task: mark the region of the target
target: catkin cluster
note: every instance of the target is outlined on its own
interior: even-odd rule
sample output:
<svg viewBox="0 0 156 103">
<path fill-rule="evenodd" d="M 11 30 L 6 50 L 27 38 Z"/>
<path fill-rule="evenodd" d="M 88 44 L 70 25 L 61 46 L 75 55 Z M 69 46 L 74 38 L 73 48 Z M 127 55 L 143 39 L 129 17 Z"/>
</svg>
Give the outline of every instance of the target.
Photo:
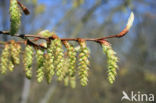
<svg viewBox="0 0 156 103">
<path fill-rule="evenodd" d="M 10 0 L 10 10 L 9 8 L 10 12 L 10 23 L 11 21 L 10 28 L 10 34 L 13 35 L 18 32 L 18 31 L 20 27 L 21 21 L 20 20 L 21 16 L 21 12 L 19 7 L 18 6 L 17 0 Z"/>
<path fill-rule="evenodd" d="M 78 67 L 79 71 L 80 82 L 82 86 L 86 86 L 88 81 L 88 73 L 89 67 L 88 69 L 89 63 L 89 58 L 88 60 L 89 56 L 89 50 L 88 49 L 85 41 L 79 41 L 80 47 L 80 51 L 78 59 L 79 57 L 78 61 L 79 61 Z"/>
<path fill-rule="evenodd" d="M 2 74 L 6 74 L 8 68 L 9 56 L 9 45 L 7 44 L 6 43 L 5 47 L 2 52 L 1 57 L 1 72 Z"/>
<path fill-rule="evenodd" d="M 53 32 L 49 32 L 48 30 L 44 30 L 39 33 L 38 36 L 42 36 L 40 37 L 35 37 L 35 38 L 32 43 L 28 38 L 22 38 L 24 39 L 28 39 L 30 42 L 26 45 L 23 58 L 24 65 L 26 77 L 31 80 L 32 74 L 32 69 L 34 54 L 34 47 L 36 51 L 36 62 L 37 66 L 36 75 L 37 80 L 39 83 L 43 81 L 45 76 L 48 83 L 51 83 L 52 79 L 52 77 L 56 74 L 58 80 L 60 81 L 64 80 L 64 85 L 69 85 L 73 88 L 77 87 L 76 86 L 76 74 L 78 71 L 78 75 L 80 79 L 80 83 L 82 86 L 86 86 L 88 82 L 88 75 L 89 67 L 88 67 L 90 63 L 89 60 L 89 54 L 90 54 L 86 44 L 86 40 L 93 41 L 100 43 L 102 46 L 103 50 L 107 57 L 108 79 L 108 81 L 112 84 L 115 80 L 115 78 L 117 74 L 116 70 L 118 67 L 117 65 L 118 59 L 115 52 L 109 44 L 108 42 L 107 42 L 103 39 L 83 39 L 79 38 L 69 39 L 61 39 Z M 15 42 L 15 41 L 12 41 L 5 43 L 5 46 L 2 52 L 0 60 L 0 71 L 2 74 L 6 74 L 8 70 L 13 72 L 15 65 L 16 65 L 20 63 L 20 61 L 21 45 Z M 18 3 L 21 7 L 21 4 L 16 0 L 10 0 L 10 22 L 11 22 L 10 26 L 10 30 L 9 34 L 13 36 L 17 33 L 20 27 L 21 21 L 20 22 L 21 16 L 21 12 L 19 6 L 18 8 Z M 134 19 L 134 15 L 132 12 L 130 18 L 128 21 L 128 23 L 125 29 L 119 34 L 108 37 L 107 38 L 117 37 L 121 37 L 125 35 L 128 31 L 132 25 Z M 68 42 L 68 40 L 72 40 L 78 42 L 80 47 L 78 50 L 78 54 L 76 49 Z M 84 0 L 74 0 L 73 3 L 73 7 L 77 7 L 83 4 Z M 29 11 L 25 8 L 22 7 L 25 14 L 29 14 Z M 65 53 L 64 54 L 63 43 L 68 52 Z M 43 44 L 39 44 L 38 40 L 38 38 L 41 43 Z M 36 44 L 36 40 L 37 42 L 36 46 L 35 44 L 33 45 L 34 41 Z M 41 42 L 40 39 L 45 39 Z M 75 70 L 77 66 L 78 70 Z M 44 48 L 43 50 L 40 48 Z"/>
<path fill-rule="evenodd" d="M 21 48 L 20 44 L 15 43 L 15 41 L 11 41 L 10 48 L 11 53 L 11 57 L 13 61 L 14 64 L 19 64 L 20 62 L 20 56 Z"/>
<path fill-rule="evenodd" d="M 20 63 L 20 58 L 21 46 L 18 44 L 14 42 L 16 41 L 12 41 L 8 44 L 5 44 L 5 46 L 2 52 L 1 57 L 1 63 L 0 61 L 1 67 L 1 72 L 2 74 L 6 74 L 7 70 L 12 71 L 14 70 L 15 65 Z"/>
<path fill-rule="evenodd" d="M 51 83 L 53 77 L 55 74 L 59 82 L 63 80 L 65 85 L 67 86 L 69 85 L 73 88 L 77 87 L 76 86 L 76 80 L 78 75 L 80 79 L 80 83 L 82 86 L 86 86 L 88 82 L 88 78 L 89 64 L 90 64 L 89 59 L 90 54 L 85 40 L 83 39 L 78 39 L 79 47 L 80 48 L 76 48 L 71 44 L 67 41 L 63 40 L 61 41 L 59 37 L 53 32 L 52 33 L 46 30 L 41 32 L 38 34 L 44 37 L 48 37 L 49 39 L 42 42 L 39 44 L 46 44 L 46 49 L 34 47 L 30 44 L 26 44 L 23 59 L 25 74 L 28 79 L 31 79 L 33 73 L 32 70 L 33 60 L 36 60 L 36 68 L 37 66 L 36 73 L 36 77 L 38 82 L 40 83 L 44 80 L 44 76 L 48 84 Z M 7 71 L 13 71 L 16 64 L 19 64 L 20 62 L 21 45 L 12 40 L 6 44 L 5 43 L 5 47 L 2 52 L 1 56 L 0 67 L 1 67 L 0 72 L 5 75 Z M 108 78 L 108 81 L 112 84 L 115 80 L 115 78 L 117 74 L 116 70 L 118 67 L 117 65 L 118 59 L 116 56 L 116 54 L 109 43 L 105 41 L 100 41 L 102 42 L 98 42 L 102 45 L 103 51 L 107 57 Z M 66 52 L 64 52 L 63 45 L 65 46 Z M 34 58 L 34 54 L 35 52 L 35 58 L 37 59 L 32 59 Z"/>
<path fill-rule="evenodd" d="M 10 55 L 9 59 L 10 59 L 8 63 L 9 69 L 11 71 L 13 71 L 16 64 L 20 64 L 20 58 L 21 48 L 20 44 L 14 42 L 16 41 L 12 40 L 9 45 L 10 50 L 9 48 L 10 51 Z"/>
<path fill-rule="evenodd" d="M 108 76 L 108 81 L 112 84 L 115 80 L 116 74 L 117 76 L 117 71 L 116 71 L 118 67 L 117 62 L 118 62 L 118 58 L 116 57 L 116 53 L 112 48 L 110 45 L 110 43 L 109 45 L 106 41 L 106 43 L 103 43 L 102 46 L 103 50 L 107 57 L 107 62 Z"/>
</svg>

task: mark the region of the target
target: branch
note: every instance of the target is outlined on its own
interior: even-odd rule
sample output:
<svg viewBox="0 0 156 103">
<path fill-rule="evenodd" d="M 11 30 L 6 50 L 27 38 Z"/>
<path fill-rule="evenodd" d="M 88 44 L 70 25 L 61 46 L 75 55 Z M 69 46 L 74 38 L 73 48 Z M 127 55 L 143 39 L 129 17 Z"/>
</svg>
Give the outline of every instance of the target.
<svg viewBox="0 0 156 103">
<path fill-rule="evenodd" d="M 17 0 L 18 5 L 20 6 L 25 15 L 29 15 L 30 13 L 30 12 L 26 6 L 25 6 Z"/>
<path fill-rule="evenodd" d="M 129 31 L 132 25 L 134 20 L 134 15 L 132 11 L 128 20 L 128 22 L 126 26 L 121 32 L 117 34 L 104 37 L 98 38 L 61 38 L 59 39 L 63 42 L 64 41 L 80 41 L 78 40 L 82 39 L 86 41 L 100 42 L 107 39 L 114 38 L 120 38 L 126 35 Z M 56 37 L 55 35 L 51 37 L 43 37 L 39 35 L 25 34 L 17 34 L 13 36 L 18 37 L 19 37 L 27 41 L 27 43 L 33 46 L 37 47 L 46 48 L 40 45 L 38 45 L 34 43 L 32 42 L 35 41 L 42 39 L 47 40 L 47 41 L 51 39 L 55 39 Z M 10 35 L 9 31 L 0 31 L 0 34 Z M 35 39 L 31 40 L 28 39 L 30 37 Z"/>
</svg>

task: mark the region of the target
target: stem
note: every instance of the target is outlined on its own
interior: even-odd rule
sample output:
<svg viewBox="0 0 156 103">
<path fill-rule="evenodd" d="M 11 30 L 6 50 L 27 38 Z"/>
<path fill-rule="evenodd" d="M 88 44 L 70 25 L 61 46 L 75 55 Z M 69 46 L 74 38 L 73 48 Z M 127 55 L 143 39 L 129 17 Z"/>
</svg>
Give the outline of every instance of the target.
<svg viewBox="0 0 156 103">
<path fill-rule="evenodd" d="M 30 13 L 30 11 L 25 7 L 27 6 L 25 6 L 17 0 L 18 5 L 20 6 L 25 15 L 29 15 Z"/>
<path fill-rule="evenodd" d="M 90 41 L 96 42 L 99 43 L 102 41 L 105 41 L 107 39 L 116 38 L 120 38 L 124 36 L 128 33 L 130 28 L 131 28 L 132 25 L 134 20 L 134 15 L 132 11 L 131 14 L 129 18 L 126 26 L 121 32 L 117 34 L 104 37 L 98 38 L 61 38 L 59 39 L 63 42 L 64 41 L 75 41 L 79 42 L 79 40 Z M 37 47 L 44 48 L 46 48 L 42 46 L 34 43 L 33 41 L 37 41 L 38 40 L 43 39 L 47 41 L 51 40 L 50 39 L 52 40 L 58 38 L 56 35 L 51 37 L 43 37 L 39 35 L 25 34 L 16 34 L 12 36 L 23 38 L 21 39 L 23 39 L 27 41 L 27 44 Z M 0 34 L 10 35 L 9 31 L 0 31 Z M 28 39 L 29 37 L 33 38 L 33 40 Z M 18 2 L 21 6 L 22 8 L 22 4 L 19 2 Z M 0 43 L 0 44 L 4 44 L 2 43 Z"/>
</svg>

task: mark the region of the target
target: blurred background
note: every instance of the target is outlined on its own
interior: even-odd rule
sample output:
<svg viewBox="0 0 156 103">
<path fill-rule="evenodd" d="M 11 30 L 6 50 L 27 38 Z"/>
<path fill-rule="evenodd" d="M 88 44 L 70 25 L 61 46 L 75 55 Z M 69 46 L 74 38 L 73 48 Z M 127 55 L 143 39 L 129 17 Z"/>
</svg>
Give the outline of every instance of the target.
<svg viewBox="0 0 156 103">
<path fill-rule="evenodd" d="M 112 39 L 108 41 L 112 44 L 113 49 L 117 52 L 118 57 L 120 58 L 118 74 L 117 78 L 114 84 L 110 85 L 107 80 L 106 63 L 106 59 L 104 55 L 100 46 L 95 43 L 89 42 L 87 44 L 91 51 L 89 79 L 88 86 L 84 87 L 80 86 L 79 80 L 75 89 L 69 87 L 65 87 L 63 84 L 53 80 L 51 84 L 47 85 L 46 81 L 40 84 L 36 82 L 35 74 L 32 80 L 26 79 L 24 73 L 22 64 L 17 67 L 15 71 L 4 76 L 0 75 L 0 103 L 121 103 L 122 91 L 129 93 L 133 91 L 137 93 L 139 91 L 144 94 L 146 93 L 148 94 L 153 93 L 156 97 L 156 28 L 156 0 L 20 0 L 23 4 L 27 6 L 32 13 L 28 16 L 22 16 L 22 25 L 19 33 L 36 33 L 40 31 L 45 29 L 56 32 L 60 37 L 101 37 L 109 35 L 118 33 L 125 27 L 126 23 L 131 11 L 133 11 L 135 16 L 134 24 L 127 35 L 122 38 L 118 39 Z M 0 0 L 0 30 L 9 30 L 9 0 Z M 6 41 L 13 38 L 6 36 L 1 35 L 0 39 Z M 123 102 L 128 103 L 128 100 Z"/>
</svg>

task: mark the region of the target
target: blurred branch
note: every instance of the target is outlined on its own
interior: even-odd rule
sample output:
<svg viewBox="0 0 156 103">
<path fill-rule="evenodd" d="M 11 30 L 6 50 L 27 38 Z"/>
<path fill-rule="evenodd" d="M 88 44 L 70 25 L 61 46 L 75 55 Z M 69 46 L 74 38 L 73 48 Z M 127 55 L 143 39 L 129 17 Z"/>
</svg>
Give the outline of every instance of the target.
<svg viewBox="0 0 156 103">
<path fill-rule="evenodd" d="M 83 24 L 87 23 L 89 19 L 96 9 L 97 10 L 103 3 L 102 4 L 103 0 L 99 0 L 95 3 L 96 4 L 92 6 L 86 13 L 82 18 L 80 22 L 78 22 L 75 28 L 72 33 L 72 36 L 74 37 L 78 34 L 79 30 L 80 32 L 83 27 Z"/>
<path fill-rule="evenodd" d="M 20 103 L 27 103 L 28 98 L 29 94 L 30 86 L 31 83 L 30 80 L 29 81 L 26 77 L 24 80 L 24 83 L 22 95 Z"/>
<path fill-rule="evenodd" d="M 40 100 L 40 103 L 48 103 L 48 101 L 53 94 L 56 88 L 56 84 L 57 86 L 56 82 L 53 82 L 53 83 L 46 93 L 44 97 Z"/>
<path fill-rule="evenodd" d="M 93 4 L 93 7 L 89 9 L 86 13 L 82 18 L 82 22 L 86 23 L 89 19 L 89 18 L 94 12 L 96 10 L 103 4 L 102 1 L 103 0 L 99 0 L 99 2 L 98 0 L 94 6 Z"/>
<path fill-rule="evenodd" d="M 73 12 L 75 12 L 75 9 L 72 9 L 68 11 L 67 12 L 63 18 L 56 24 L 53 30 L 54 32 L 66 19 L 70 17 Z"/>
</svg>

